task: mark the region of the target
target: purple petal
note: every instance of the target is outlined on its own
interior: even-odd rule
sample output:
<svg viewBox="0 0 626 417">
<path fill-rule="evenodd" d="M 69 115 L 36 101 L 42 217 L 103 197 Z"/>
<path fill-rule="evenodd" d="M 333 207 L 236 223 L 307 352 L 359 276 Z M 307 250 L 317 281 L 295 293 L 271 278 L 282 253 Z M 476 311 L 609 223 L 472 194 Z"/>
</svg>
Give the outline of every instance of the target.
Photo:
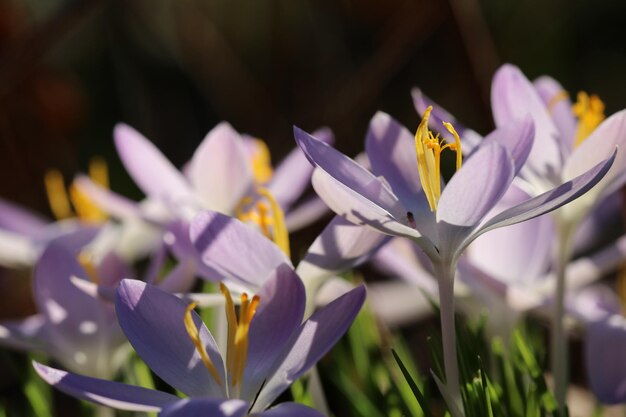
<svg viewBox="0 0 626 417">
<path fill-rule="evenodd" d="M 87 275 L 76 259 L 76 253 L 65 245 L 69 239 L 63 237 L 52 242 L 43 253 L 35 269 L 34 276 L 34 285 L 35 301 L 39 310 L 47 319 L 46 336 L 57 351 L 63 353 L 69 362 L 63 362 L 74 369 L 83 369 L 83 366 L 91 366 L 90 361 L 95 361 L 107 345 L 120 343 L 115 333 L 119 333 L 112 306 L 105 301 L 97 300 L 80 290 L 71 282 L 70 278 L 86 279 Z M 82 355 L 75 355 L 78 351 Z M 72 240 L 71 244 L 78 243 Z"/>
<path fill-rule="evenodd" d="M 382 207 L 375 201 L 379 195 L 387 193 L 386 187 L 381 179 L 374 178 L 369 184 L 365 185 L 357 191 L 346 186 L 321 169 L 316 169 L 312 177 L 313 187 L 322 200 L 336 213 L 352 223 L 359 225 L 366 225 L 386 234 L 403 236 L 420 240 L 421 233 L 408 225 L 407 211 L 400 207 L 400 203 L 394 208 L 390 208 L 395 214 Z"/>
<path fill-rule="evenodd" d="M 535 133 L 532 118 L 528 116 L 519 120 L 513 120 L 511 123 L 497 129 L 485 137 L 481 146 L 494 142 L 499 144 L 508 150 L 515 164 L 515 176 L 522 169 L 530 153 L 533 143 Z"/>
<path fill-rule="evenodd" d="M 428 260 L 419 258 L 423 253 L 412 241 L 402 238 L 394 238 L 379 249 L 373 257 L 372 260 L 373 265 L 384 273 L 404 280 L 419 287 L 424 290 L 429 294 L 437 294 L 437 282 L 429 268 L 430 264 Z"/>
<path fill-rule="evenodd" d="M 626 178 L 622 176 L 626 170 L 626 110 L 623 110 L 610 117 L 594 130 L 593 133 L 576 148 L 568 160 L 563 170 L 563 178 L 566 180 L 573 178 L 583 173 L 612 154 L 616 147 L 620 148 L 617 153 L 614 164 L 606 175 L 593 190 L 591 195 L 596 196 L 603 192 L 605 188 L 615 189 L 615 182 L 621 182 L 617 185 L 621 185 Z"/>
<path fill-rule="evenodd" d="M 548 76 L 542 76 L 534 80 L 533 85 L 540 98 L 548 110 L 555 125 L 559 132 L 560 142 L 568 155 L 574 147 L 574 142 L 577 125 L 577 121 L 572 111 L 572 103 L 564 88 L 554 79 Z"/>
<path fill-rule="evenodd" d="M 340 216 L 335 216 L 309 248 L 303 260 L 299 263 L 297 270 L 300 276 L 306 281 L 316 278 L 329 276 L 349 269 L 363 262 L 386 241 L 388 237 L 368 227 L 354 225 Z"/>
<path fill-rule="evenodd" d="M 270 404 L 292 383 L 301 376 L 327 353 L 347 330 L 355 318 L 364 302 L 366 293 L 364 286 L 360 286 L 337 299 L 312 315 L 300 328 L 294 335 L 293 342 L 286 352 L 286 356 L 271 378 L 269 378 L 258 396 L 252 412 L 262 410 Z"/>
<path fill-rule="evenodd" d="M 366 139 L 366 150 L 373 174 L 377 176 L 382 176 L 390 185 L 394 193 L 403 204 L 405 209 L 412 212 L 417 225 L 418 230 L 434 229 L 435 216 L 430 210 L 425 196 L 422 190 L 418 169 L 414 137 L 407 129 L 385 113 L 379 112 L 371 119 Z"/>
<path fill-rule="evenodd" d="M 476 151 L 452 178 L 443 191 L 437 208 L 437 221 L 446 223 L 455 226 L 473 226 L 479 223 L 486 214 L 495 206 L 509 186 L 513 179 L 515 166 L 510 154 L 505 148 L 494 143 L 483 147 Z"/>
<path fill-rule="evenodd" d="M 296 416 L 301 417 L 324 417 L 324 414 L 314 409 L 301 404 L 295 403 L 282 403 L 270 409 L 258 414 L 251 415 L 251 417 L 292 417 Z"/>
<path fill-rule="evenodd" d="M 586 366 L 591 389 L 601 403 L 608 404 L 617 404 L 626 402 L 626 361 L 623 360 L 626 349 L 626 319 L 620 315 L 615 315 L 606 320 L 595 322 L 588 325 L 585 340 L 585 350 Z"/>
<path fill-rule="evenodd" d="M 117 218 L 136 217 L 140 217 L 141 213 L 138 204 L 93 182 L 89 177 L 82 175 L 78 175 L 75 179 L 73 184 L 94 203 L 101 209 L 110 215 Z"/>
<path fill-rule="evenodd" d="M 618 238 L 624 229 L 624 219 L 622 215 L 624 211 L 623 196 L 619 193 L 613 193 L 608 195 L 597 204 L 589 215 L 584 218 L 578 227 L 574 239 L 574 255 L 579 254 L 588 253 L 593 249 L 614 241 Z"/>
<path fill-rule="evenodd" d="M 118 288 L 116 300 L 116 311 L 120 325 L 135 350 L 154 372 L 170 385 L 190 396 L 208 396 L 223 397 L 224 366 L 215 341 L 197 314 L 192 312 L 194 322 L 199 332 L 200 338 L 221 379 L 222 387 L 215 381 L 203 362 L 184 326 L 184 319 L 187 306 L 183 301 L 148 284 L 134 280 L 123 280 Z"/>
<path fill-rule="evenodd" d="M 157 285 L 158 288 L 166 292 L 173 293 L 179 293 L 177 292 L 185 293 L 191 291 L 196 279 L 196 262 L 190 260 L 181 262 L 166 275 Z"/>
<path fill-rule="evenodd" d="M 162 199 L 166 198 L 171 201 L 189 201 L 193 198 L 191 190 L 187 181 L 184 177 L 158 149 L 147 139 L 138 132 L 126 124 L 119 124 L 115 127 L 114 134 L 115 144 L 119 155 L 126 169 L 135 182 L 146 195 Z"/>
<path fill-rule="evenodd" d="M 471 154 L 482 141 L 482 136 L 472 130 L 465 127 L 451 114 L 428 97 L 418 88 L 414 88 L 411 93 L 413 98 L 414 106 L 419 114 L 422 116 L 429 105 L 433 107 L 429 121 L 429 128 L 436 131 L 449 142 L 454 142 L 454 137 L 443 126 L 443 122 L 448 122 L 452 124 L 461 138 L 463 154 L 467 155 Z"/>
<path fill-rule="evenodd" d="M 316 195 L 314 195 L 292 208 L 287 212 L 285 214 L 285 223 L 289 232 L 295 232 L 313 223 L 318 220 L 329 212 L 328 206 Z"/>
<path fill-rule="evenodd" d="M 467 248 L 467 259 L 476 267 L 504 283 L 522 285 L 531 285 L 538 279 L 544 276 L 550 264 L 551 258 L 551 249 L 554 238 L 554 225 L 552 219 L 546 215 L 504 229 L 494 230 L 478 238 Z M 513 184 L 491 213 L 497 213 L 528 200 L 530 196 Z"/>
<path fill-rule="evenodd" d="M 573 291 L 571 295 L 566 300 L 567 312 L 583 323 L 587 323 L 606 319 L 613 315 L 620 315 L 622 308 L 620 299 L 617 293 L 608 286 L 603 284 L 594 284 L 577 291 Z"/>
<path fill-rule="evenodd" d="M 470 238 L 467 243 L 487 231 L 528 220 L 556 209 L 579 197 L 600 181 L 610 168 L 615 158 L 615 151 L 611 157 L 603 161 L 585 173 L 553 189 L 504 211 L 489 220 L 478 230 Z"/>
<path fill-rule="evenodd" d="M 191 398 L 178 401 L 164 408 L 159 417 L 245 417 L 249 404 L 243 401 L 236 399 L 230 400 L 207 398 Z"/>
<path fill-rule="evenodd" d="M 36 239 L 41 236 L 42 229 L 49 223 L 45 218 L 25 208 L 16 205 L 0 198 L 0 228 L 17 234 L 24 235 L 30 238 Z"/>
<path fill-rule="evenodd" d="M 285 211 L 301 196 L 310 184 L 312 172 L 314 167 L 308 163 L 304 154 L 299 148 L 294 148 L 281 162 L 276 168 L 268 187 L 273 196 Z M 312 135 L 326 143 L 332 143 L 334 139 L 332 131 L 327 128 L 317 129 Z"/>
<path fill-rule="evenodd" d="M 163 392 L 111 381 L 83 376 L 52 368 L 33 361 L 33 365 L 38 374 L 49 384 L 69 395 L 98 404 L 122 410 L 151 412 L 152 411 L 160 411 L 162 407 L 178 400 L 176 396 Z"/>
<path fill-rule="evenodd" d="M 227 122 L 222 122 L 210 131 L 196 150 L 188 166 L 189 179 L 202 200 L 204 207 L 213 210 L 225 213 L 232 213 L 241 198 L 250 192 L 253 181 L 251 167 L 246 154 L 242 137 Z"/>
<path fill-rule="evenodd" d="M 249 335 L 249 348 L 244 375 L 241 398 L 253 401 L 263 382 L 277 366 L 277 361 L 283 353 L 284 347 L 302 322 L 306 300 L 304 287 L 301 280 L 289 266 L 281 265 L 259 291 L 260 302 L 250 326 Z"/>
<path fill-rule="evenodd" d="M 518 68 L 507 63 L 501 67 L 493 77 L 491 99 L 492 97 L 492 109 L 496 127 L 505 126 L 527 114 L 531 116 L 534 122 L 536 137 L 527 163 L 531 170 L 542 177 L 546 177 L 555 172 L 559 172 L 562 162 L 562 153 L 560 144 L 557 140 L 559 133 L 553 123 L 545 106 L 531 83 Z"/>
<path fill-rule="evenodd" d="M 219 213 L 207 211 L 196 216 L 193 220 L 190 227 L 190 238 L 201 257 L 203 265 L 212 275 L 212 279 L 219 280 L 234 280 L 254 288 L 260 287 L 270 274 L 281 264 L 291 265 L 290 261 L 282 251 L 272 242 L 255 229 L 235 219 Z"/>
</svg>

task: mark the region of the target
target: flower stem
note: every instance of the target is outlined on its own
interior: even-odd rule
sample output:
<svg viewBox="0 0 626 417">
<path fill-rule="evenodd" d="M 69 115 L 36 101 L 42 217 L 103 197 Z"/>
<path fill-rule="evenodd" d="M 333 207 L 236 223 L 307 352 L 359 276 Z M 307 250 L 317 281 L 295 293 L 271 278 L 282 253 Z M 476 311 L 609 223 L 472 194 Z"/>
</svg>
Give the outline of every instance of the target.
<svg viewBox="0 0 626 417">
<path fill-rule="evenodd" d="M 455 324 L 454 289 L 455 267 L 456 263 L 442 263 L 434 263 L 434 271 L 438 281 L 439 287 L 440 313 L 444 366 L 445 370 L 446 386 L 449 393 L 454 399 L 458 408 L 462 410 L 459 380 L 459 375 L 457 358 Z"/>
<path fill-rule="evenodd" d="M 114 409 L 104 406 L 96 406 L 94 412 L 94 417 L 115 417 L 116 414 Z"/>
<path fill-rule="evenodd" d="M 551 365 L 554 381 L 555 395 L 559 410 L 560 415 L 564 415 L 564 411 L 566 403 L 566 396 L 568 381 L 568 371 L 567 367 L 568 359 L 568 343 L 564 326 L 566 283 L 566 267 L 571 257 L 573 248 L 573 237 L 576 228 L 566 224 L 557 224 L 558 236 L 555 251 L 556 287 L 554 297 L 553 315 L 552 318 L 553 323 L 551 337 Z"/>
</svg>

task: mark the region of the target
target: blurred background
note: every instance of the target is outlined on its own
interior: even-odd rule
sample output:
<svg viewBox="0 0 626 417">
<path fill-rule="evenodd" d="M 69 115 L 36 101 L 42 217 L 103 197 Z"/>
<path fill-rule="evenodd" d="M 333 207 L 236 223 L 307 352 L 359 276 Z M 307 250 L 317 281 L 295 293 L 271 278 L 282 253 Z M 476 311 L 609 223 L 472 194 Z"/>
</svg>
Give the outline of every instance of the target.
<svg viewBox="0 0 626 417">
<path fill-rule="evenodd" d="M 620 1 L 408 0 L 253 0 L 0 0 L 0 196 L 50 216 L 42 179 L 49 168 L 61 169 L 68 181 L 77 172 L 86 170 L 89 158 L 102 155 L 110 166 L 112 188 L 134 199 L 141 196 L 116 157 L 111 134 L 115 122 L 127 122 L 148 137 L 179 167 L 187 160 L 207 132 L 222 119 L 229 122 L 238 130 L 266 140 L 276 163 L 293 147 L 292 124 L 310 131 L 325 124 L 335 131 L 337 148 L 351 156 L 361 151 L 368 121 L 377 110 L 385 110 L 413 130 L 419 122 L 409 91 L 415 85 L 481 134 L 492 129 L 489 100 L 491 74 L 504 62 L 516 63 L 531 79 L 544 74 L 553 75 L 574 96 L 579 89 L 600 95 L 610 114 L 626 106 L 626 33 L 624 29 L 626 2 Z M 15 295 L 11 302 L 0 304 L 0 318 L 23 316 L 31 311 L 29 280 L 20 275 L 0 278 L 0 291 Z M 301 233 L 295 248 L 305 248 L 320 229 Z"/>
</svg>

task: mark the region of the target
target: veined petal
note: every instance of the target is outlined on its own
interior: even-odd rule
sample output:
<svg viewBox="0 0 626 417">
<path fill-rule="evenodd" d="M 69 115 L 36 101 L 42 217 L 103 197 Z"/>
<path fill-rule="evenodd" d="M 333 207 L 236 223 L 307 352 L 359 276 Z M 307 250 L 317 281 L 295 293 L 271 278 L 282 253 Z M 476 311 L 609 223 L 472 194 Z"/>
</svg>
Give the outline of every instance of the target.
<svg viewBox="0 0 626 417">
<path fill-rule="evenodd" d="M 300 149 L 296 147 L 287 155 L 275 169 L 272 179 L 268 185 L 269 190 L 285 212 L 301 196 L 310 184 L 312 172 L 314 167 L 306 161 L 306 157 Z M 335 140 L 331 130 L 327 128 L 322 128 L 313 132 L 313 136 L 329 144 Z"/>
<path fill-rule="evenodd" d="M 616 152 L 614 152 L 611 157 L 601 162 L 585 173 L 553 189 L 504 211 L 490 219 L 485 223 L 469 237 L 465 244 L 466 245 L 479 236 L 487 231 L 528 220 L 556 209 L 579 197 L 600 181 L 610 168 L 616 156 Z"/>
<path fill-rule="evenodd" d="M 347 330 L 360 310 L 365 299 L 365 290 L 364 286 L 360 286 L 340 297 L 312 315 L 298 330 L 294 335 L 290 346 L 286 347 L 285 356 L 281 364 L 267 381 L 260 392 L 253 408 L 253 412 L 265 409 L 294 381 L 301 376 L 312 366 L 324 356 Z"/>
<path fill-rule="evenodd" d="M 501 145 L 494 143 L 480 147 L 473 156 L 466 161 L 462 167 L 451 179 L 443 191 L 437 208 L 437 219 L 438 223 L 444 222 L 453 226 L 470 227 L 479 223 L 482 219 L 498 202 L 513 180 L 515 167 L 510 153 Z"/>
<path fill-rule="evenodd" d="M 430 240 L 422 236 L 419 231 L 405 224 L 391 213 L 357 192 L 341 183 L 321 169 L 315 169 L 312 179 L 314 189 L 317 193 L 333 211 L 355 225 L 368 226 L 388 235 L 404 236 L 415 240 L 426 248 L 434 249 Z M 380 179 L 375 179 L 362 191 L 371 196 L 377 195 L 384 186 Z M 395 209 L 394 211 L 400 213 L 403 209 Z"/>
<path fill-rule="evenodd" d="M 245 401 L 235 399 L 231 400 L 208 398 L 190 398 L 188 399 L 182 399 L 165 407 L 159 415 L 161 417 L 244 417 L 249 406 Z"/>
<path fill-rule="evenodd" d="M 170 385 L 190 396 L 203 396 L 224 397 L 224 365 L 215 341 L 198 315 L 192 312 L 194 323 L 198 330 L 201 342 L 221 379 L 222 387 L 216 382 L 204 364 L 200 355 L 185 328 L 184 321 L 187 305 L 175 296 L 164 292 L 148 284 L 134 280 L 123 280 L 119 286 L 115 303 L 119 324 L 136 351 L 154 372 Z"/>
<path fill-rule="evenodd" d="M 205 208 L 228 214 L 232 213 L 240 200 L 251 191 L 253 180 L 251 166 L 248 160 L 241 135 L 226 122 L 222 122 L 210 131 L 196 150 L 188 166 L 188 171 L 189 178 L 196 191 L 200 195 Z"/>
<path fill-rule="evenodd" d="M 528 114 L 533 118 L 536 133 L 534 143 L 527 162 L 530 169 L 541 177 L 550 177 L 555 172 L 559 172 L 562 165 L 562 150 L 557 138 L 559 133 L 552 121 L 546 107 L 530 82 L 518 68 L 509 64 L 501 66 L 493 77 L 491 97 L 493 115 L 497 127 L 505 126 L 521 116 Z"/>
<path fill-rule="evenodd" d="M 542 216 L 522 223 L 509 226 L 505 229 L 494 230 L 476 239 L 467 249 L 467 260 L 473 265 L 501 282 L 522 286 L 528 286 L 545 276 L 551 261 L 551 249 L 554 239 L 554 226 L 552 218 L 547 216 Z M 530 199 L 529 195 L 513 184 L 491 212 L 495 214 Z"/>
<path fill-rule="evenodd" d="M 306 300 L 304 288 L 301 280 L 291 268 L 286 265 L 282 265 L 277 268 L 258 293 L 260 301 L 250 326 L 249 333 L 249 347 L 243 381 L 241 397 L 252 402 L 264 381 L 271 376 L 271 372 L 276 368 L 278 359 L 284 354 L 284 350 L 293 333 L 297 330 L 302 322 Z"/>
<path fill-rule="evenodd" d="M 484 138 L 481 147 L 493 142 L 499 144 L 508 150 L 515 165 L 515 175 L 517 175 L 523 167 L 530 153 L 533 144 L 535 133 L 533 121 L 531 117 L 527 115 L 524 118 L 510 121 L 512 122 L 495 130 Z"/>
<path fill-rule="evenodd" d="M 470 155 L 482 141 L 483 137 L 475 131 L 467 128 L 462 124 L 451 114 L 428 97 L 418 88 L 413 88 L 411 92 L 415 108 L 422 117 L 428 106 L 432 106 L 429 122 L 429 128 L 438 132 L 448 143 L 454 143 L 455 139 L 449 131 L 443 127 L 443 122 L 451 123 L 461 138 L 463 155 Z"/>
<path fill-rule="evenodd" d="M 254 288 L 259 288 L 267 278 L 279 265 L 284 264 L 291 266 L 291 262 L 280 248 L 256 230 L 238 220 L 216 212 L 207 211 L 200 214 L 193 219 L 190 228 L 190 238 L 195 248 L 200 255 L 202 262 L 208 273 L 212 273 L 215 280 L 234 280 Z"/>
<path fill-rule="evenodd" d="M 295 403 L 282 403 L 270 409 L 258 414 L 252 414 L 251 417 L 292 417 L 296 416 L 301 417 L 324 417 L 324 414 L 314 409 L 301 404 Z"/>
<path fill-rule="evenodd" d="M 624 179 L 623 175 L 626 170 L 626 110 L 623 110 L 610 117 L 598 126 L 589 137 L 578 146 L 567 161 L 563 171 L 563 177 L 565 181 L 582 174 L 598 163 L 611 155 L 616 147 L 620 148 L 617 153 L 614 164 L 606 175 L 591 192 L 586 198 L 595 199 L 608 187 L 614 190 L 613 183 L 617 181 L 623 183 Z"/>
<path fill-rule="evenodd" d="M 45 218 L 25 208 L 18 206 L 3 199 L 0 199 L 0 228 L 27 237 L 35 239 L 41 235 L 42 230 L 48 223 Z"/>
<path fill-rule="evenodd" d="M 328 145 L 316 139 L 299 128 L 294 127 L 294 134 L 297 142 L 308 158 L 311 163 L 317 166 L 340 183 L 392 214 L 399 216 L 407 214 L 401 213 L 402 205 L 394 193 L 383 183 L 367 170 L 349 158 Z M 375 187 L 371 191 L 372 184 L 380 182 L 380 187 Z"/>
<path fill-rule="evenodd" d="M 135 182 L 147 196 L 153 196 L 160 199 L 166 198 L 175 201 L 192 201 L 192 192 L 187 181 L 174 165 L 147 139 L 138 132 L 126 124 L 119 124 L 115 127 L 114 134 L 115 144 L 119 155 L 126 169 Z"/>
<path fill-rule="evenodd" d="M 179 400 L 176 396 L 163 392 L 116 382 L 83 376 L 52 368 L 33 361 L 33 365 L 38 374 L 48 383 L 58 389 L 72 396 L 98 404 L 122 410 L 150 412 L 155 411 L 160 411 L 162 407 Z"/>
<path fill-rule="evenodd" d="M 309 248 L 304 258 L 297 266 L 297 271 L 304 282 L 308 285 L 313 281 L 322 280 L 335 274 L 349 269 L 364 261 L 386 241 L 388 237 L 368 227 L 356 225 L 339 216 L 335 216 Z"/>
<path fill-rule="evenodd" d="M 590 323 L 587 327 L 587 333 L 585 339 L 585 352 L 586 366 L 591 390 L 602 403 L 609 404 L 617 404 L 626 402 L 626 361 L 621 360 L 626 349 L 626 319 L 620 315 L 614 315 L 606 320 Z"/>
<path fill-rule="evenodd" d="M 534 87 L 549 113 L 555 125 L 559 132 L 559 138 L 562 146 L 565 150 L 566 155 L 572 152 L 577 126 L 577 121 L 572 110 L 572 103 L 565 89 L 554 79 L 548 76 L 541 76 L 533 81 Z"/>
</svg>

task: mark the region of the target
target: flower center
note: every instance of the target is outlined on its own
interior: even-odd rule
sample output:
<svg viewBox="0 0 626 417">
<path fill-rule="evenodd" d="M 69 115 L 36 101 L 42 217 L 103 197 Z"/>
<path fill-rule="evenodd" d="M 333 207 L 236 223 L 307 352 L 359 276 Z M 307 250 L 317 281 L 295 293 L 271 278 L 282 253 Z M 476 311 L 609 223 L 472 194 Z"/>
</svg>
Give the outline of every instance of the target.
<svg viewBox="0 0 626 417">
<path fill-rule="evenodd" d="M 440 157 L 442 152 L 446 149 L 456 152 L 456 170 L 460 169 L 462 162 L 462 155 L 460 137 L 450 122 L 443 122 L 443 126 L 455 137 L 455 143 L 445 143 L 444 139 L 440 139 L 438 134 L 436 137 L 428 128 L 428 122 L 433 106 L 429 106 L 424 113 L 423 118 L 417 129 L 415 136 L 415 145 L 419 175 L 421 184 L 430 206 L 432 212 L 436 211 L 439 198 L 441 194 L 441 176 Z"/>
<path fill-rule="evenodd" d="M 236 209 L 236 217 L 244 222 L 256 225 L 263 234 L 281 248 L 288 257 L 290 256 L 290 249 L 288 231 L 285 223 L 284 214 L 280 206 L 267 188 L 260 187 L 255 191 L 259 198 L 254 198 L 250 196 L 244 197 L 239 203 Z"/>
<path fill-rule="evenodd" d="M 86 273 L 90 281 L 95 284 L 100 284 L 102 281 L 99 273 L 92 259 L 92 256 L 88 252 L 83 250 L 77 255 L 77 259 L 78 263 L 82 266 Z"/>
<path fill-rule="evenodd" d="M 253 139 L 254 149 L 251 160 L 252 171 L 256 184 L 263 185 L 269 182 L 273 175 L 273 169 L 271 163 L 271 156 L 268 148 L 265 142 L 259 139 Z"/>
<path fill-rule="evenodd" d="M 53 214 L 57 220 L 61 220 L 75 217 L 84 222 L 89 223 L 100 223 L 106 220 L 108 216 L 82 192 L 74 184 L 66 189 L 62 174 L 57 170 L 50 170 L 45 174 L 44 181 L 49 204 Z M 109 188 L 109 181 L 107 165 L 103 159 L 99 158 L 95 158 L 90 161 L 89 168 L 89 176 L 95 183 L 105 188 Z"/>
<path fill-rule="evenodd" d="M 587 93 L 580 91 L 577 96 L 577 101 L 572 107 L 572 111 L 578 119 L 577 129 L 576 130 L 574 146 L 579 146 L 597 127 L 605 118 L 604 112 L 605 108 L 604 104 L 597 95 L 593 95 L 589 96 Z"/>
<path fill-rule="evenodd" d="M 241 293 L 239 312 L 238 316 L 230 291 L 224 284 L 220 282 L 220 290 L 224 296 L 226 303 L 225 308 L 228 327 L 228 334 L 226 358 L 226 368 L 232 387 L 239 388 L 242 381 L 247 357 L 249 340 L 249 327 L 258 306 L 260 299 L 256 294 L 251 300 L 246 293 Z M 200 338 L 198 329 L 193 320 L 192 311 L 198 304 L 194 302 L 188 305 L 185 313 L 184 322 L 186 330 L 207 369 L 218 384 L 222 387 L 222 381 Z"/>
</svg>

